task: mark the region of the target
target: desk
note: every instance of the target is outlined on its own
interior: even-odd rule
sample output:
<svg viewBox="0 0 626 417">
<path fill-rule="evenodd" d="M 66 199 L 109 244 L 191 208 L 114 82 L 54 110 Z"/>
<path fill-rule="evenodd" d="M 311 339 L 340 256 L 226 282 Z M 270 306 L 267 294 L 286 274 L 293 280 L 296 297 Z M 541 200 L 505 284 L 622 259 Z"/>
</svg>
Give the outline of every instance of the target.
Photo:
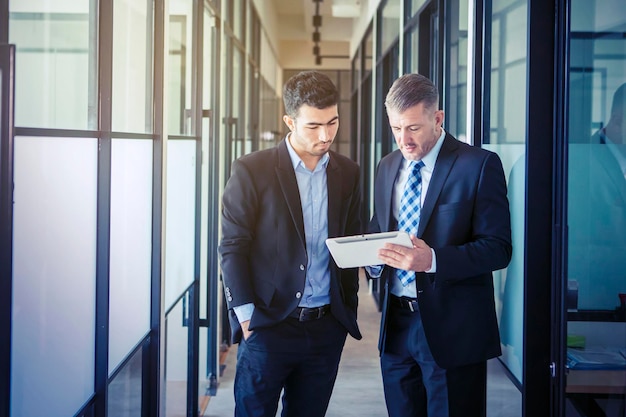
<svg viewBox="0 0 626 417">
<path fill-rule="evenodd" d="M 594 417 L 605 417 L 605 413 L 595 400 L 597 398 L 617 397 L 621 399 L 621 416 L 624 412 L 626 393 L 626 370 L 576 370 L 568 369 L 566 377 L 567 381 L 566 390 L 567 397 L 571 400 L 573 405 L 585 416 Z"/>
<path fill-rule="evenodd" d="M 569 369 L 567 372 L 567 378 L 566 393 L 601 394 L 613 394 L 626 395 L 626 370 L 575 370 Z"/>
</svg>

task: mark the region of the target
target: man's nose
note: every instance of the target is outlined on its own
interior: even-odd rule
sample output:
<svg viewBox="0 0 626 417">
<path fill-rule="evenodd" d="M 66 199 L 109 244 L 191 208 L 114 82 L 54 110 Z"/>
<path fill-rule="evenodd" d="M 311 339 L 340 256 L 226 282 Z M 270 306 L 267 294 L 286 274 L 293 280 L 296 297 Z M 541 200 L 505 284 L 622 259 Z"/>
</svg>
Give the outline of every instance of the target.
<svg viewBox="0 0 626 417">
<path fill-rule="evenodd" d="M 322 126 L 321 130 L 320 131 L 320 141 L 325 143 L 330 141 L 331 139 L 330 128 L 327 126 Z"/>
<path fill-rule="evenodd" d="M 401 143 L 405 143 L 409 141 L 410 141 L 411 136 L 409 131 L 405 129 L 400 129 L 398 133 L 398 138 L 399 138 Z"/>
</svg>

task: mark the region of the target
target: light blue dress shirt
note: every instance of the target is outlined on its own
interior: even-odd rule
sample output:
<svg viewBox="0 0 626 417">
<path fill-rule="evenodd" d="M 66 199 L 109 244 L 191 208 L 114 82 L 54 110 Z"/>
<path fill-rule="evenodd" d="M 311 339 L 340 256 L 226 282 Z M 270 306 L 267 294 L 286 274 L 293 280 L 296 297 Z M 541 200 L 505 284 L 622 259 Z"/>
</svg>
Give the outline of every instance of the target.
<svg viewBox="0 0 626 417">
<path fill-rule="evenodd" d="M 435 145 L 431 151 L 423 157 L 422 161 L 424 165 L 420 171 L 422 178 L 422 182 L 421 205 L 423 206 L 437 158 L 445 137 L 445 132 L 442 128 L 442 132 Z M 409 176 L 409 161 L 403 159 L 402 164 L 394 185 L 392 204 L 392 212 L 395 219 L 398 219 L 400 202 L 405 186 Z M 404 287 L 394 273 L 394 278 L 390 282 L 390 292 L 398 297 L 402 296 L 414 298 L 417 297 L 417 293 L 415 281 Z M 378 278 L 382 275 L 383 265 L 366 266 L 369 275 L 373 278 Z M 436 257 L 434 249 L 431 248 L 432 260 L 431 268 L 425 272 L 432 273 L 436 272 Z"/>
<path fill-rule="evenodd" d="M 330 273 L 329 268 L 330 254 L 324 240 L 328 237 L 328 197 L 326 169 L 330 158 L 328 153 L 324 154 L 312 172 L 304 164 L 291 145 L 288 136 L 286 142 L 289 153 L 294 169 L 299 190 L 305 230 L 306 250 L 308 256 L 304 290 L 299 306 L 304 307 L 317 307 L 330 303 Z M 254 309 L 254 305 L 251 303 L 233 308 L 240 323 L 251 319 Z"/>
</svg>

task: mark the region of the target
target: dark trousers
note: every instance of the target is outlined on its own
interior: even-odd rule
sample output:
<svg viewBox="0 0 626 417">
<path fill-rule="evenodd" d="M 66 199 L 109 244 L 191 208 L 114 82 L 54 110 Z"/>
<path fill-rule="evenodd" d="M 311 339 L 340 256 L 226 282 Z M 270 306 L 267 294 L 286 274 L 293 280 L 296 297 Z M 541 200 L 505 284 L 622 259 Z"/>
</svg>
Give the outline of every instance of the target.
<svg viewBox="0 0 626 417">
<path fill-rule="evenodd" d="M 341 354 L 348 332 L 330 313 L 319 319 L 301 322 L 291 317 L 273 327 L 256 329 L 248 339 L 239 344 L 234 388 L 236 417 L 274 417 L 277 411 L 280 394 L 284 389 L 282 401 L 282 417 L 323 417 L 327 409 L 336 378 Z"/>
<path fill-rule="evenodd" d="M 439 367 L 434 360 L 425 336 L 419 310 L 411 311 L 390 303 L 388 317 L 386 343 L 381 358 L 381 366 L 386 403 L 390 417 L 484 417 L 486 413 L 486 362 L 446 370 Z M 455 343 L 452 337 L 449 343 Z"/>
</svg>

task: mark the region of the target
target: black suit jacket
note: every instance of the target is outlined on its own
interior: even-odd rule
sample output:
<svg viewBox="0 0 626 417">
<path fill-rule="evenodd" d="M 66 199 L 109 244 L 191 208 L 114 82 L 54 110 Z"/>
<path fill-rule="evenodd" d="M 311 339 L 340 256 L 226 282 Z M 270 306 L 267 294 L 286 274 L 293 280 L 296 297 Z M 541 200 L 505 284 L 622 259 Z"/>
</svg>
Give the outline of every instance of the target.
<svg viewBox="0 0 626 417">
<path fill-rule="evenodd" d="M 497 154 L 465 144 L 446 133 L 429 185 L 422 210 L 417 236 L 434 249 L 436 256 L 436 274 L 417 273 L 416 286 L 422 292 L 418 298 L 425 333 L 434 358 L 439 366 L 447 369 L 483 361 L 501 354 L 495 307 L 492 271 L 505 268 L 510 261 L 512 252 L 509 209 L 505 178 L 501 162 Z M 382 159 L 378 167 L 375 181 L 374 212 L 369 228 L 370 232 L 389 231 L 395 223 L 391 209 L 393 186 L 403 158 L 401 151 L 397 150 Z M 384 347 L 388 323 L 387 316 L 389 279 L 396 279 L 392 268 L 384 267 L 382 278 L 385 291 L 379 349 Z"/>
<path fill-rule="evenodd" d="M 219 249 L 223 279 L 234 343 L 240 342 L 242 333 L 232 307 L 254 302 L 255 310 L 250 323 L 250 329 L 273 325 L 285 319 L 298 305 L 304 290 L 307 259 L 303 216 L 296 177 L 285 140 L 276 147 L 244 156 L 233 163 L 232 172 L 223 194 L 222 221 L 222 237 Z M 334 237 L 361 233 L 360 208 L 359 168 L 355 162 L 341 155 L 331 151 L 327 168 L 328 200 L 328 237 Z M 331 258 L 329 267 L 331 280 L 330 287 L 331 311 L 334 317 L 345 326 L 349 333 L 359 340 L 361 336 L 356 321 L 357 307 L 358 269 L 339 269 Z"/>
</svg>

